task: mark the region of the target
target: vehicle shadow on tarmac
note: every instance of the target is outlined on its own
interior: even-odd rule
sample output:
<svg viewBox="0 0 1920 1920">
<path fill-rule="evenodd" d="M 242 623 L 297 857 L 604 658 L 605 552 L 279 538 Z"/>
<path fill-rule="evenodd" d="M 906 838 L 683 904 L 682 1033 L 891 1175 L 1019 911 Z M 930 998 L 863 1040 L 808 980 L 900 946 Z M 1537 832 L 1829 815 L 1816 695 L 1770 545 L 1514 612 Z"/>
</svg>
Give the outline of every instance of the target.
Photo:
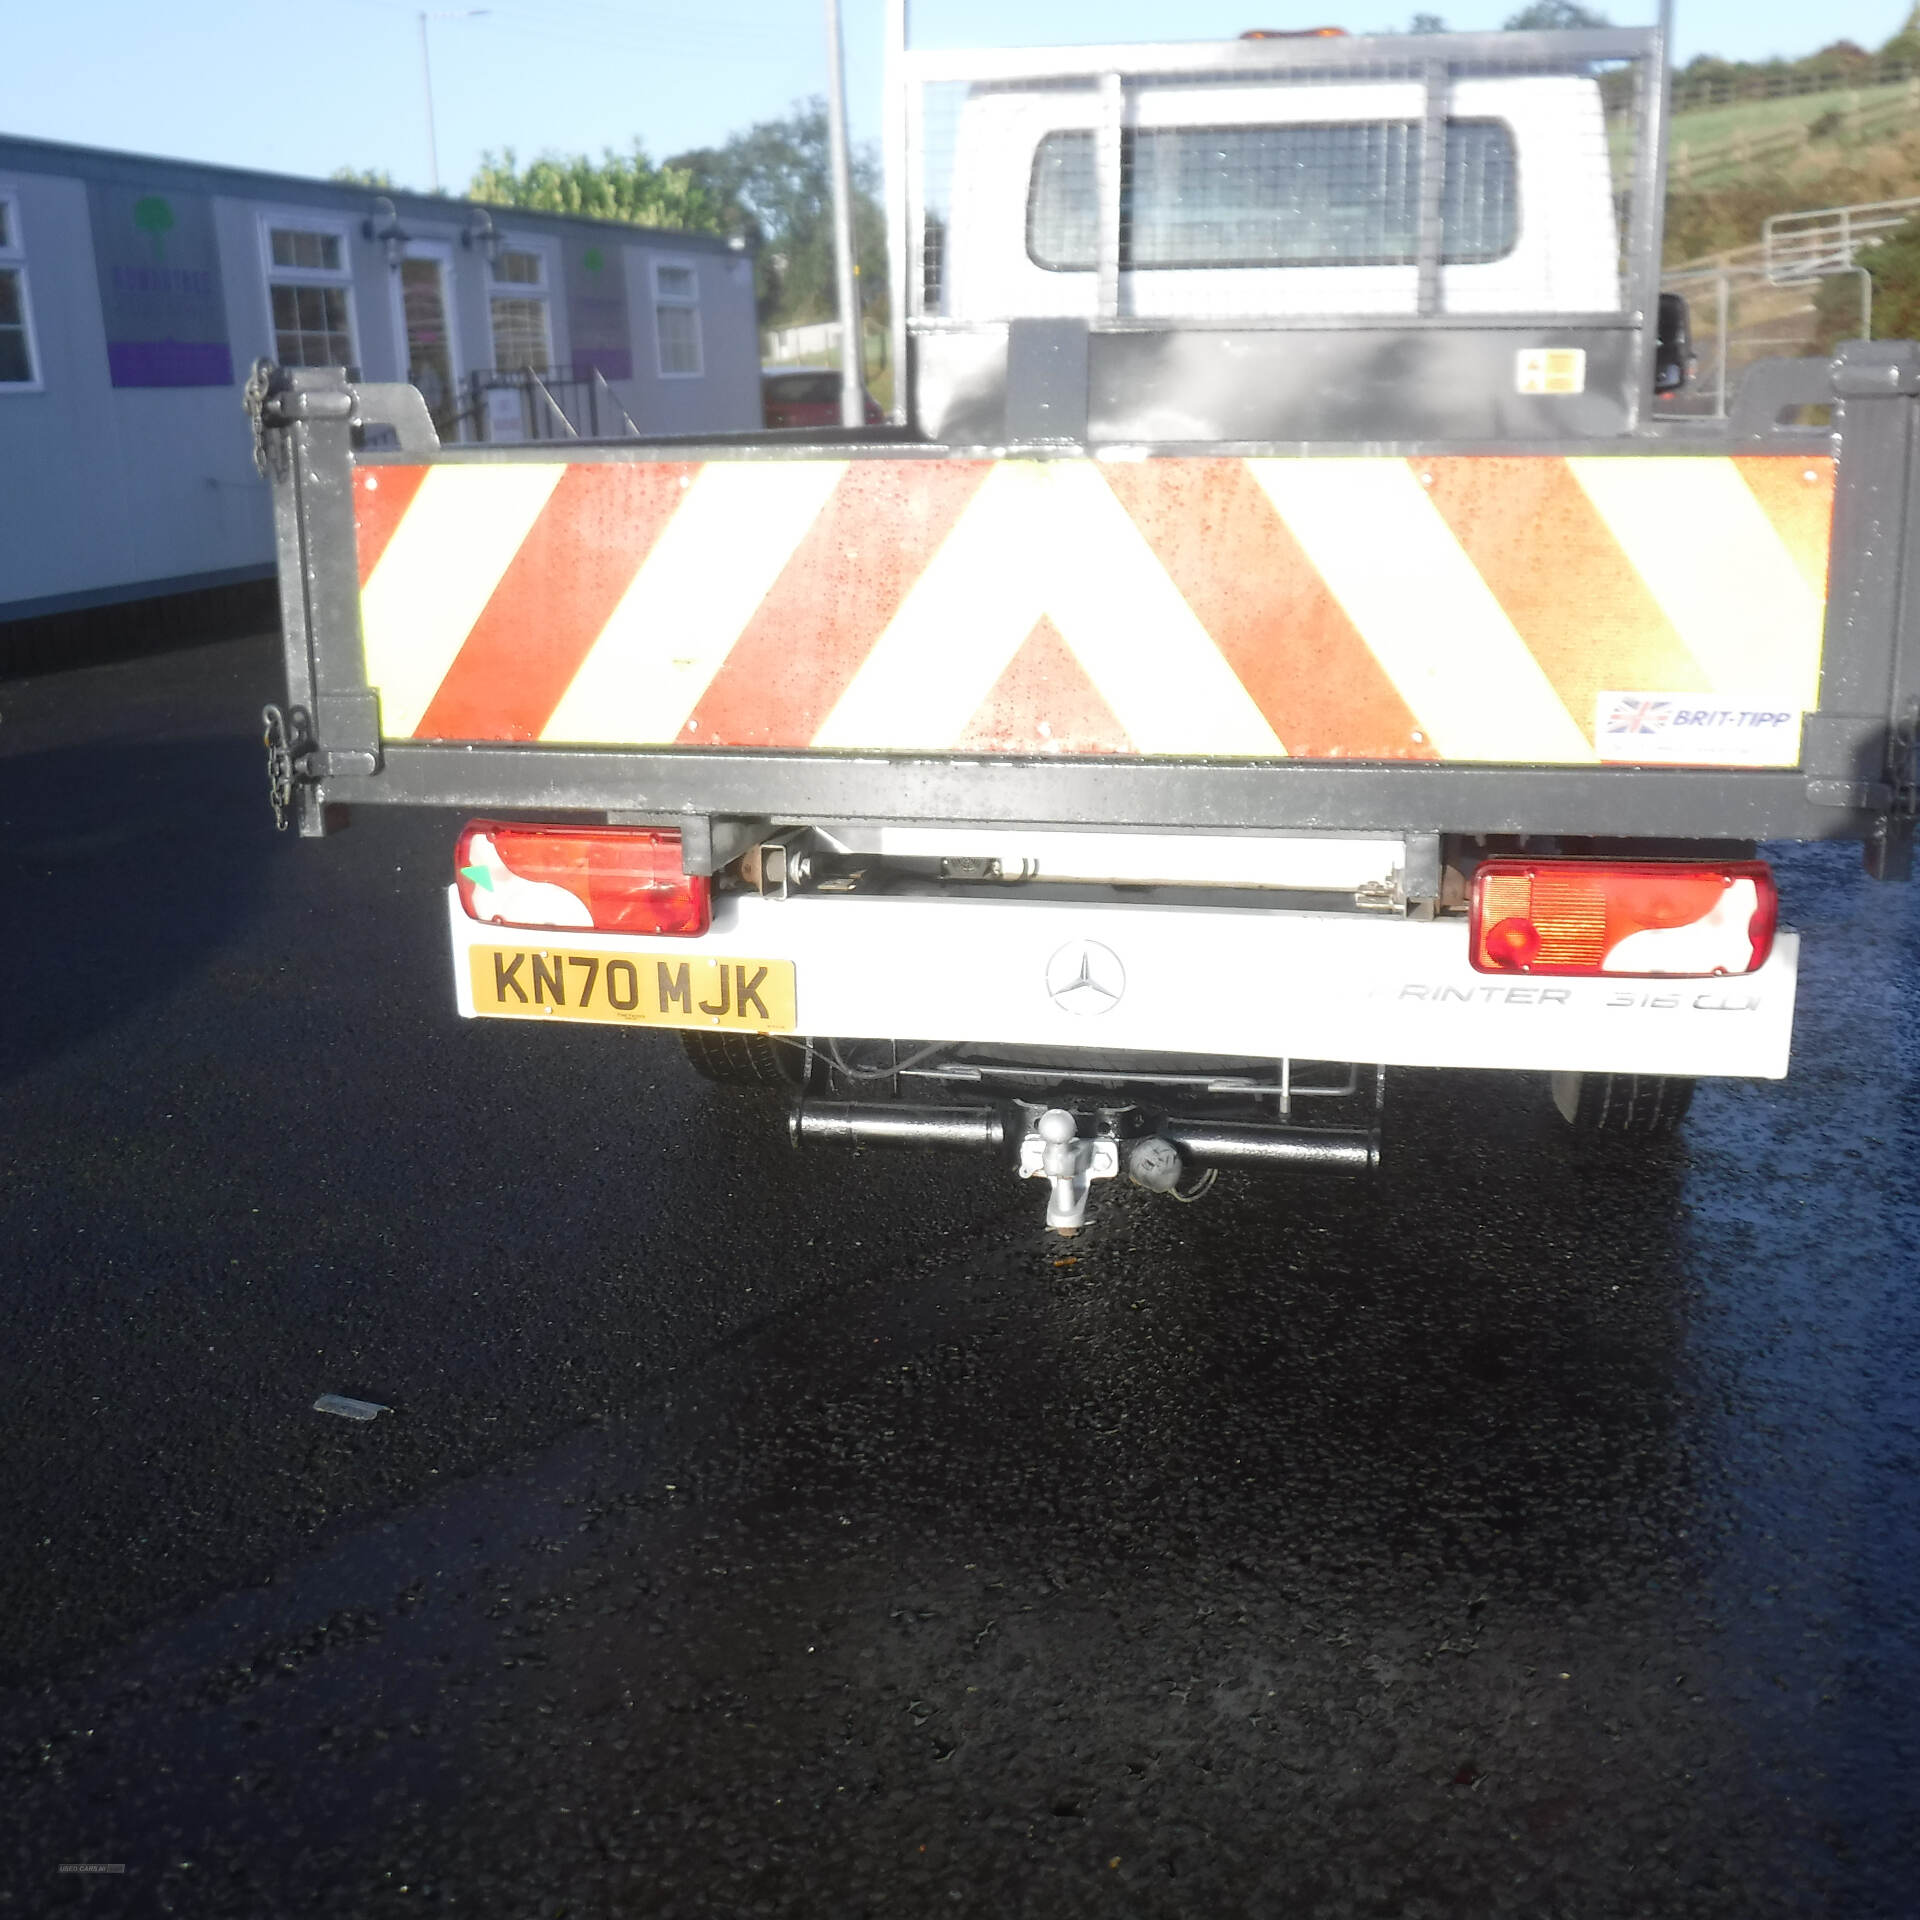
<svg viewBox="0 0 1920 1920">
<path fill-rule="evenodd" d="M 258 745 L 229 736 L 189 740 L 102 742 L 0 756 L 0 893 L 13 936 L 0 944 L 0 986 L 9 1014 L 0 1024 L 0 1079 L 14 1076 L 141 1012 L 230 940 L 259 912 L 277 837 L 263 828 L 261 756 Z"/>
</svg>

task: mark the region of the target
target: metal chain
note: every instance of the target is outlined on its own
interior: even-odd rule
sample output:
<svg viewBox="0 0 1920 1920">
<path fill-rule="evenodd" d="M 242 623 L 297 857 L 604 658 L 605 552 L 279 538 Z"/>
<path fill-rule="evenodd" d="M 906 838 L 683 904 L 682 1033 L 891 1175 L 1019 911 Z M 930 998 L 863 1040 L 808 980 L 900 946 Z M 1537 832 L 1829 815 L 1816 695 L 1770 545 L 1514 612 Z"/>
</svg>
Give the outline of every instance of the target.
<svg viewBox="0 0 1920 1920">
<path fill-rule="evenodd" d="M 291 805 L 294 779 L 294 754 L 285 716 L 277 706 L 270 704 L 263 709 L 264 737 L 268 763 L 269 803 L 273 811 L 277 831 L 284 831 L 287 825 L 287 814 Z"/>
</svg>

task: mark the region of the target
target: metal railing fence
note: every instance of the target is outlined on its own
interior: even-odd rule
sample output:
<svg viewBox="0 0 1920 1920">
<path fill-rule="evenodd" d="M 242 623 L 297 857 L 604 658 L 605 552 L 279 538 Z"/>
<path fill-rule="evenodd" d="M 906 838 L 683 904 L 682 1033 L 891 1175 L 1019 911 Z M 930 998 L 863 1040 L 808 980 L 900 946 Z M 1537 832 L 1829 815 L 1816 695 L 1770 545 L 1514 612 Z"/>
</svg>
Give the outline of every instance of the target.
<svg viewBox="0 0 1920 1920">
<path fill-rule="evenodd" d="M 1821 137 L 1838 137 L 1856 141 L 1883 134 L 1905 121 L 1920 121 L 1920 73 L 1874 98 L 1869 90 L 1851 89 L 1833 94 L 1836 104 L 1828 113 L 1812 120 L 1795 118 L 1775 127 L 1741 128 L 1708 143 L 1692 138 L 1684 119 L 1674 122 L 1670 172 L 1674 185 L 1683 189 L 1702 188 L 1762 165 L 1783 163 L 1802 152 Z"/>
<path fill-rule="evenodd" d="M 1674 115 L 1742 103 L 1909 84 L 1920 72 L 1911 61 L 1897 60 L 1856 66 L 1836 65 L 1812 71 L 1764 71 L 1739 75 L 1675 75 L 1671 91 Z"/>
<path fill-rule="evenodd" d="M 466 376 L 467 402 L 455 419 L 456 433 L 447 437 L 494 443 L 638 437 L 641 431 L 597 367 L 585 373 L 520 368 L 475 370 Z"/>
<path fill-rule="evenodd" d="M 1817 209 L 1772 216 L 1763 223 L 1762 263 L 1769 278 L 1779 285 L 1850 270 L 1859 265 L 1857 254 L 1910 223 L 1920 209 L 1920 195 L 1901 199 Z"/>
</svg>

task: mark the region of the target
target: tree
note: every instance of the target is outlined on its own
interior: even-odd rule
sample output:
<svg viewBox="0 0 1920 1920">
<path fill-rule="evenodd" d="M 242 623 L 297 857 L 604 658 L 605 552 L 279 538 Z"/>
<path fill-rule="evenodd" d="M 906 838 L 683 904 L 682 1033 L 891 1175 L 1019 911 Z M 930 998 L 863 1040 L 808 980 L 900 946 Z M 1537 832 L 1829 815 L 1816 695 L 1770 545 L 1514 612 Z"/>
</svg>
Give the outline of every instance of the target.
<svg viewBox="0 0 1920 1920">
<path fill-rule="evenodd" d="M 757 250 L 757 296 L 763 324 L 784 325 L 834 317 L 837 307 L 826 103 L 817 97 L 797 103 L 783 119 L 760 122 L 718 146 L 676 155 L 667 166 L 685 170 L 698 186 L 725 206 L 738 229 Z M 871 152 L 862 148 L 851 156 L 856 259 L 860 266 L 863 311 L 870 320 L 884 321 L 887 313 L 886 224 L 879 203 L 879 167 Z"/>
<path fill-rule="evenodd" d="M 349 166 L 342 166 L 333 170 L 328 177 L 332 182 L 388 193 L 397 190 L 397 184 L 391 174 L 384 169 L 356 169 Z"/>
<path fill-rule="evenodd" d="M 1416 12 L 1412 17 L 1407 30 L 1410 34 L 1419 35 L 1444 33 L 1448 30 L 1445 20 L 1439 15 L 1428 12 Z"/>
<path fill-rule="evenodd" d="M 1904 61 L 1920 63 L 1920 5 L 1916 5 L 1909 13 L 1901 28 L 1879 50 L 1879 59 L 1886 61 Z"/>
<path fill-rule="evenodd" d="M 467 191 L 471 199 L 496 205 L 670 229 L 714 232 L 726 230 L 726 204 L 680 164 L 654 165 L 637 139 L 627 155 L 608 149 L 597 163 L 585 155 L 544 154 L 521 168 L 512 148 L 485 152 Z"/>
<path fill-rule="evenodd" d="M 1516 31 L 1606 28 L 1612 24 L 1606 15 L 1578 4 L 1576 0 L 1531 0 L 1530 4 L 1504 22 L 1505 30 Z"/>
<path fill-rule="evenodd" d="M 136 230 L 147 235 L 151 241 L 156 261 L 164 258 L 164 235 L 175 226 L 175 217 L 169 202 L 161 196 L 147 196 L 137 201 L 133 209 L 133 224 Z"/>
</svg>

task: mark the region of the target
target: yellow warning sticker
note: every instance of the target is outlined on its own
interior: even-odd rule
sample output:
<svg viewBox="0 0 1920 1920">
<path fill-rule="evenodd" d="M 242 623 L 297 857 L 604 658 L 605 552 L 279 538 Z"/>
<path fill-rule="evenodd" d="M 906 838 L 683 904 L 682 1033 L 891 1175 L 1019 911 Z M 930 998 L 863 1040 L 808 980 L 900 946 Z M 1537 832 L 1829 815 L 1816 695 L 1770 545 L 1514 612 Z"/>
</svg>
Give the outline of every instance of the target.
<svg viewBox="0 0 1920 1920">
<path fill-rule="evenodd" d="M 1523 395 L 1576 395 L 1585 392 L 1587 356 L 1583 348 L 1528 348 L 1519 350 L 1516 356 L 1516 391 Z"/>
</svg>

